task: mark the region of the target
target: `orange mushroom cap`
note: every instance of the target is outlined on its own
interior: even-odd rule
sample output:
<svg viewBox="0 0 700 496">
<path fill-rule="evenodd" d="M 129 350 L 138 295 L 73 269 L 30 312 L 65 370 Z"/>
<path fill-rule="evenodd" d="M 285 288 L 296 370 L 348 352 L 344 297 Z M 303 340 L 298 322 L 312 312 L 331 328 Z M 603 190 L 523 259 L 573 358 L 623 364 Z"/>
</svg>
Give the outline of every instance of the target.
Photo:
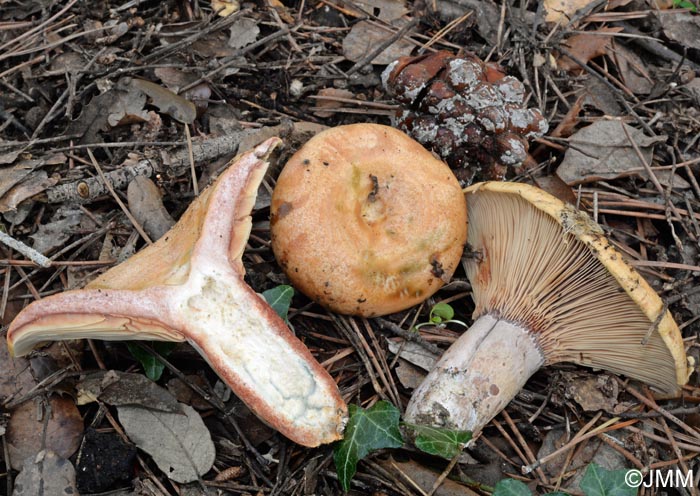
<svg viewBox="0 0 700 496">
<path fill-rule="evenodd" d="M 288 161 L 279 177 L 272 197 L 271 212 L 272 247 L 279 263 L 293 284 L 313 300 L 338 313 L 373 316 L 397 312 L 425 300 L 450 279 L 460 260 L 466 240 L 466 203 L 458 182 L 449 167 L 408 136 L 392 127 L 373 124 L 354 124 L 326 130 L 313 137 Z"/>
</svg>

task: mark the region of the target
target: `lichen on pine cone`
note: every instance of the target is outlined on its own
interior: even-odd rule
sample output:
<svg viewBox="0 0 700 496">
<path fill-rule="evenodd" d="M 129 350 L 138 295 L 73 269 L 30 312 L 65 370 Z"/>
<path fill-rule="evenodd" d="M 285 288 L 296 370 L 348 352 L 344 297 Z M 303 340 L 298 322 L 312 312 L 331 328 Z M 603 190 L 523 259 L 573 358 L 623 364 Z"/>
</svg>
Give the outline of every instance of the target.
<svg viewBox="0 0 700 496">
<path fill-rule="evenodd" d="M 485 63 L 473 54 L 455 55 L 446 51 L 439 51 L 431 54 L 415 57 L 403 57 L 390 64 L 381 75 L 384 89 L 403 106 L 393 119 L 393 124 L 436 153 L 453 168 L 460 179 L 467 183 L 477 179 L 502 179 L 517 172 L 527 157 L 528 140 L 542 136 L 548 129 L 547 123 L 540 110 L 524 108 L 525 89 L 522 83 L 514 77 L 506 75 L 501 67 L 493 63 Z"/>
</svg>

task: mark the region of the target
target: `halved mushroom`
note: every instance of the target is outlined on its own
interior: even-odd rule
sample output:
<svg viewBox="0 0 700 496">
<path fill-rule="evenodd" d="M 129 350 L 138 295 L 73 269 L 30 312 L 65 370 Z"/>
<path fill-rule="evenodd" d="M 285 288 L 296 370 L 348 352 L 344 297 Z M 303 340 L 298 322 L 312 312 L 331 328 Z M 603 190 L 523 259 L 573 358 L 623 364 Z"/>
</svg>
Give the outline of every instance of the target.
<svg viewBox="0 0 700 496">
<path fill-rule="evenodd" d="M 466 204 L 457 180 L 449 167 L 404 133 L 387 126 L 372 124 L 355 124 L 329 129 L 313 137 L 288 161 L 279 177 L 272 197 L 271 224 L 272 245 L 276 258 L 295 287 L 314 300 L 338 313 L 374 316 L 397 312 L 425 300 L 450 279 L 460 260 L 466 237 Z"/>
<path fill-rule="evenodd" d="M 469 221 L 468 248 L 473 254 L 465 263 L 475 302 L 474 323 L 444 354 L 422 384 L 415 391 L 405 412 L 408 421 L 474 431 L 479 431 L 511 400 L 540 366 L 565 361 L 610 371 L 643 381 L 663 392 L 674 393 L 687 381 L 691 372 L 679 329 L 660 298 L 647 283 L 621 256 L 604 236 L 601 228 L 585 214 L 534 187 L 518 183 L 487 182 L 466 188 Z"/>
<path fill-rule="evenodd" d="M 8 332 L 8 346 L 15 355 L 24 355 L 41 341 L 86 338 L 110 340 L 145 339 L 167 341 L 189 341 L 236 394 L 264 421 L 297 443 L 309 447 L 340 439 L 348 411 L 332 378 L 315 360 L 309 351 L 290 331 L 281 319 L 244 281 L 243 253 L 251 228 L 251 212 L 259 185 L 267 169 L 267 157 L 280 142 L 279 138 L 272 138 L 234 160 L 223 174 L 193 202 L 177 224 L 160 240 L 104 274 L 82 290 L 69 291 L 34 302 L 20 313 L 12 323 Z"/>
</svg>

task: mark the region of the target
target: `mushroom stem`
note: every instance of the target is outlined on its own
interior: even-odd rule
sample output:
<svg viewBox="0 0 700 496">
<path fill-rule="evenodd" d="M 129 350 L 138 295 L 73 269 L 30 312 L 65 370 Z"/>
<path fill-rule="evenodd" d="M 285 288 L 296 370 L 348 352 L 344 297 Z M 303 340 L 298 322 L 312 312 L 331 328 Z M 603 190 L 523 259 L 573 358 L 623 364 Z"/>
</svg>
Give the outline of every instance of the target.
<svg viewBox="0 0 700 496">
<path fill-rule="evenodd" d="M 528 330 L 521 326 L 505 320 L 500 320 L 489 313 L 478 318 L 474 323 L 443 355 L 413 395 L 407 407 L 405 417 L 408 422 L 478 432 L 515 397 L 533 373 L 544 364 L 544 355 Z"/>
</svg>

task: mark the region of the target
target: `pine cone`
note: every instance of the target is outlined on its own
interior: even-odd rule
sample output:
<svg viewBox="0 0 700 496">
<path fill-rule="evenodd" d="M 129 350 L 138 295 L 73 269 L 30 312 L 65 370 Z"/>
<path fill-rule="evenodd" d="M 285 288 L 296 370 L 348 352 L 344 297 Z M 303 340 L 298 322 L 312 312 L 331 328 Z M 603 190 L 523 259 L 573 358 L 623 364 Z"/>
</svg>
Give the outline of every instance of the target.
<svg viewBox="0 0 700 496">
<path fill-rule="evenodd" d="M 541 136 L 547 131 L 548 126 L 540 110 L 523 108 L 525 93 L 523 83 L 511 76 L 506 76 L 502 68 L 494 63 L 485 63 L 472 54 L 457 56 L 445 50 L 431 54 L 415 57 L 402 57 L 388 66 L 382 74 L 382 80 L 385 90 L 404 106 L 393 119 L 394 126 L 406 132 L 422 144 L 440 155 L 455 171 L 459 178 L 469 183 L 476 179 L 502 179 L 516 171 L 527 157 L 528 140 Z"/>
</svg>

